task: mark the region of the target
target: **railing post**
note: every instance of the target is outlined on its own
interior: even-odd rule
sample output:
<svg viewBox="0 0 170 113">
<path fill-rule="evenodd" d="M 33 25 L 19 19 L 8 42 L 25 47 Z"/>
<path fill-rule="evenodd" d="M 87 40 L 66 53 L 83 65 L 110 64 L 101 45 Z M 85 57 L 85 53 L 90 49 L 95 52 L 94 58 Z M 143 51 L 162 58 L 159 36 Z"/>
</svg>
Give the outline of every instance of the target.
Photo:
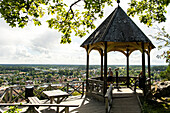
<svg viewBox="0 0 170 113">
<path fill-rule="evenodd" d="M 53 89 L 51 88 L 51 84 L 49 84 L 49 90 Z"/>
<path fill-rule="evenodd" d="M 134 88 L 134 93 L 136 93 L 137 82 L 139 81 L 135 81 Z"/>
<path fill-rule="evenodd" d="M 82 82 L 82 98 L 84 95 L 84 82 Z"/>
<path fill-rule="evenodd" d="M 65 113 L 69 113 L 69 107 L 65 107 Z"/>
<path fill-rule="evenodd" d="M 67 81 L 67 90 L 66 90 L 68 94 L 69 90 L 69 83 Z"/>
<path fill-rule="evenodd" d="M 13 87 L 10 87 L 10 93 L 9 102 L 13 101 L 12 100 L 12 93 Z"/>
<path fill-rule="evenodd" d="M 9 87 L 5 95 L 5 99 L 4 97 L 6 104 L 8 101 L 9 91 Z"/>
<path fill-rule="evenodd" d="M 118 71 L 116 71 L 116 86 L 118 89 Z"/>
<path fill-rule="evenodd" d="M 94 81 L 92 81 L 92 91 L 94 91 Z"/>
</svg>

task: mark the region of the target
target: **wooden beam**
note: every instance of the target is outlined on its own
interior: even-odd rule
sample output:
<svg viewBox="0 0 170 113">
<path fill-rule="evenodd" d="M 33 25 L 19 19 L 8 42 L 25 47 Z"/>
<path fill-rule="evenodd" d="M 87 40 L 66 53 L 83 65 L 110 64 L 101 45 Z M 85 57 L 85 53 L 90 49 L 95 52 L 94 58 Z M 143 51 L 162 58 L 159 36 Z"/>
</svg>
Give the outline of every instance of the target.
<svg viewBox="0 0 170 113">
<path fill-rule="evenodd" d="M 104 86 L 103 95 L 105 95 L 107 91 L 107 42 L 105 42 L 104 55 Z"/>
<path fill-rule="evenodd" d="M 89 49 L 89 45 L 87 45 L 87 58 L 86 71 L 86 92 L 88 92 L 89 86 L 88 80 L 89 76 L 89 52 L 88 54 Z"/>
<path fill-rule="evenodd" d="M 144 83 L 143 87 L 143 92 L 145 97 L 146 95 L 145 84 L 146 80 L 145 71 L 145 55 L 144 42 L 142 42 L 142 76 L 144 77 L 143 81 L 144 79 L 143 83 L 144 81 L 143 85 Z"/>
<path fill-rule="evenodd" d="M 149 81 L 149 89 L 151 89 L 151 80 L 150 67 L 150 47 L 148 47 L 148 77 L 150 78 Z"/>
<path fill-rule="evenodd" d="M 101 48 L 101 80 L 103 80 L 103 50 Z"/>
<path fill-rule="evenodd" d="M 129 49 L 127 49 L 127 86 L 129 89 Z"/>
</svg>

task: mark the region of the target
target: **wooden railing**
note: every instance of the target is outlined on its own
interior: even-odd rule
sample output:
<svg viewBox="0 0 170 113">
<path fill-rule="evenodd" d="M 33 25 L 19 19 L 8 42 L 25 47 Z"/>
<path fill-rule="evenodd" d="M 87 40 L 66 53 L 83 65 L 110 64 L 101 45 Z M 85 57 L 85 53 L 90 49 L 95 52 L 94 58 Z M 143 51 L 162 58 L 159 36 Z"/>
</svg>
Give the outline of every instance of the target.
<svg viewBox="0 0 170 113">
<path fill-rule="evenodd" d="M 73 95 L 74 92 L 76 92 L 82 95 L 80 96 L 83 97 L 84 93 L 84 82 L 76 81 L 72 81 L 74 82 L 69 82 L 65 83 L 64 87 L 60 89 L 63 90 L 64 90 L 71 95 Z"/>
<path fill-rule="evenodd" d="M 145 81 L 146 82 L 142 85 L 146 85 L 141 87 L 144 87 L 145 87 L 145 92 L 146 94 L 150 92 L 151 88 L 150 78 L 147 78 Z M 138 82 L 143 82 L 143 81 L 139 81 L 137 78 L 133 86 L 135 88 L 133 88 L 135 93 L 136 93 L 136 89 L 139 88 L 140 88 L 139 84 L 141 84 Z"/>
<path fill-rule="evenodd" d="M 15 106 L 24 107 L 28 107 L 28 108 L 26 112 L 29 113 L 42 113 L 36 108 L 41 106 L 56 107 L 63 107 L 65 108 L 58 113 L 64 113 L 62 112 L 69 113 L 69 107 L 77 107 L 80 105 L 69 105 L 55 104 L 23 104 L 11 103 L 13 104 L 9 103 L 0 103 L 0 107 L 3 106 Z M 3 113 L 4 112 L 1 108 L 0 111 L 0 113 Z"/>
<path fill-rule="evenodd" d="M 76 92 L 82 95 L 83 97 L 84 93 L 84 82 L 76 81 L 72 82 L 63 83 L 63 86 L 58 86 L 54 84 L 42 84 L 32 85 L 33 87 L 33 92 L 34 96 L 36 96 L 41 99 L 43 99 L 47 98 L 43 93 L 43 91 L 51 90 L 55 90 L 60 89 L 65 91 L 71 95 L 73 95 L 74 92 Z M 0 98 L 0 102 L 3 103 L 9 103 L 20 102 L 27 101 L 27 98 L 25 97 L 26 85 L 22 85 L 18 86 L 10 86 L 4 90 L 4 91 L 1 97 Z"/>
<path fill-rule="evenodd" d="M 116 83 L 116 77 L 115 76 L 112 77 L 112 80 L 111 82 L 114 86 L 119 86 L 122 85 L 123 86 L 123 85 L 127 85 L 127 77 L 121 76 L 119 76 Z M 134 87 L 135 81 L 138 79 L 138 77 L 133 77 L 133 76 L 131 76 L 129 77 L 129 83 L 131 83 L 129 84 L 129 87 Z M 99 81 L 103 81 L 101 77 L 95 77 L 95 78 L 91 78 L 92 80 L 99 80 Z M 117 83 L 118 82 L 118 83 Z"/>
<path fill-rule="evenodd" d="M 103 95 L 104 82 L 100 80 L 90 79 L 88 79 L 89 83 L 89 93 L 92 94 L 93 93 L 94 94 Z"/>
<path fill-rule="evenodd" d="M 105 107 L 106 113 L 110 113 L 110 111 L 112 107 L 113 97 L 112 98 L 113 93 L 112 95 L 113 85 L 111 84 L 105 96 Z"/>
</svg>

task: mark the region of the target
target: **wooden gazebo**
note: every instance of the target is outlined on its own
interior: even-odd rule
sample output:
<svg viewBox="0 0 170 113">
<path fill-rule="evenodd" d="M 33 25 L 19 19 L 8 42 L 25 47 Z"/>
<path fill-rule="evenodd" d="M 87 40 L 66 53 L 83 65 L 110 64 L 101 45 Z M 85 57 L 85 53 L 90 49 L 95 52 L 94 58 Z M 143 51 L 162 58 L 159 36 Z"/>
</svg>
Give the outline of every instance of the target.
<svg viewBox="0 0 170 113">
<path fill-rule="evenodd" d="M 87 53 L 87 64 L 86 83 L 86 87 L 87 87 L 86 91 L 88 91 L 88 87 L 89 69 L 89 55 L 92 50 L 98 50 L 101 56 L 101 77 L 103 77 L 104 85 L 103 95 L 104 94 L 105 94 L 107 90 L 107 53 L 113 51 L 118 51 L 124 54 L 127 58 L 127 87 L 129 87 L 129 57 L 132 52 L 136 50 L 137 50 L 141 51 L 142 55 L 142 67 L 143 75 L 146 79 L 145 74 L 145 52 L 147 53 L 148 57 L 148 74 L 150 79 L 150 51 L 155 47 L 152 43 L 148 38 L 140 29 L 127 15 L 119 5 L 118 6 L 102 23 L 83 43 L 81 47 L 85 48 Z M 103 75 L 103 55 L 104 57 L 104 78 Z"/>
</svg>

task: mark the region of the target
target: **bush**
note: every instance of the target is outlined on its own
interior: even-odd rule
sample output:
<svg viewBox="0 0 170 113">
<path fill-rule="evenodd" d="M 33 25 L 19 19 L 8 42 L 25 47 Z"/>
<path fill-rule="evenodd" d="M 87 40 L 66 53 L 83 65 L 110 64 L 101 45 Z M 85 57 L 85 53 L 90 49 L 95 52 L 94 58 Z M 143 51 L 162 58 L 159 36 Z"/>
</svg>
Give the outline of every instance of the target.
<svg viewBox="0 0 170 113">
<path fill-rule="evenodd" d="M 23 110 L 21 109 L 19 109 L 18 106 L 10 106 L 8 110 L 3 113 L 20 113 L 18 112 Z"/>
</svg>

